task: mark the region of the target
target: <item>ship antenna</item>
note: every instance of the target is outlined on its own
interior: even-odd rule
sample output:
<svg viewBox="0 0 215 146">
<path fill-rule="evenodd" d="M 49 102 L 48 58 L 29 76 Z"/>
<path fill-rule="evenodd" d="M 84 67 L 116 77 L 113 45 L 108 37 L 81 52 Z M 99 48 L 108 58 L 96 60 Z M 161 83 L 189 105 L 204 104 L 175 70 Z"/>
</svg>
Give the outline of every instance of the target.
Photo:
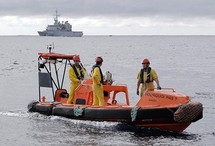
<svg viewBox="0 0 215 146">
<path fill-rule="evenodd" d="M 58 16 L 60 16 L 58 13 L 57 9 L 56 12 L 54 19 L 56 25 L 58 22 Z"/>
</svg>

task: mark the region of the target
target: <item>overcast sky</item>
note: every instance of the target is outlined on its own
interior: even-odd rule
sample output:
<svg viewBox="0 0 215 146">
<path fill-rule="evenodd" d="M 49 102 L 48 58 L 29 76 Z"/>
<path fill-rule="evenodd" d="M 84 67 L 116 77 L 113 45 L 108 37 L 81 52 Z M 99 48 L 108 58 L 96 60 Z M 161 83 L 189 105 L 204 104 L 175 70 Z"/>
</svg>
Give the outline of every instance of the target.
<svg viewBox="0 0 215 146">
<path fill-rule="evenodd" d="M 62 21 L 68 20 L 73 26 L 73 30 L 79 30 L 83 31 L 85 35 L 164 35 L 215 35 L 215 0 L 6 0 L 0 0 L 0 35 L 37 35 L 37 30 L 45 30 L 47 24 L 52 24 L 56 9 L 60 15 L 59 20 Z"/>
</svg>

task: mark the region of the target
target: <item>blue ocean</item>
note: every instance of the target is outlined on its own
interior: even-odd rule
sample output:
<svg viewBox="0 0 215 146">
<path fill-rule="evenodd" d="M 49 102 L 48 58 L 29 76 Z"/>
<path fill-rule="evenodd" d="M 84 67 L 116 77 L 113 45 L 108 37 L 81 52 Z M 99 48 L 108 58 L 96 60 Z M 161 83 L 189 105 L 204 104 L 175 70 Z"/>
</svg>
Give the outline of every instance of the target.
<svg viewBox="0 0 215 146">
<path fill-rule="evenodd" d="M 0 145 L 5 146 L 45 146 L 49 145 L 54 146 L 68 146 L 75 145 L 80 146 L 84 145 L 91 146 L 136 146 L 149 145 L 158 146 L 162 145 L 179 146 L 193 145 L 198 146 L 213 146 L 215 139 L 215 77 L 215 36 L 86 36 L 78 38 L 58 37 L 20 36 L 0 36 L 0 83 Z M 127 84 L 131 105 L 135 105 L 139 98 L 136 94 L 136 89 L 137 75 L 142 66 L 141 62 L 144 58 L 148 58 L 151 62 L 150 66 L 157 71 L 161 87 L 166 88 L 173 88 L 179 92 L 190 96 L 191 100 L 201 102 L 204 108 L 203 119 L 191 124 L 184 132 L 180 133 L 167 132 L 151 129 L 142 129 L 129 126 L 121 123 L 109 122 L 95 122 L 89 121 L 73 120 L 55 116 L 47 116 L 36 113 L 29 113 L 27 110 L 27 104 L 33 100 L 38 100 L 38 52 L 48 52 L 47 47 L 50 44 L 54 45 L 53 52 L 68 54 L 79 54 L 82 62 L 89 74 L 94 61 L 97 56 L 102 56 L 104 60 L 102 68 L 104 72 L 109 71 L 113 74 L 114 84 Z M 69 86 L 68 69 L 65 83 L 65 87 L 69 92 Z"/>
</svg>

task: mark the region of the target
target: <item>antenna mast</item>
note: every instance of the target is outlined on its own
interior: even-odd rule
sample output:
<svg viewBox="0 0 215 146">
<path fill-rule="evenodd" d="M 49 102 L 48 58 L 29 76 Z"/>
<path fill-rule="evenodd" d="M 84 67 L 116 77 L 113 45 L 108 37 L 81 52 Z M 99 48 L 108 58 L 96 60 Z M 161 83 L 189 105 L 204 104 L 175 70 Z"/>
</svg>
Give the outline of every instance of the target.
<svg viewBox="0 0 215 146">
<path fill-rule="evenodd" d="M 58 13 L 57 9 L 56 12 L 54 19 L 56 25 L 57 23 L 58 25 L 58 16 L 60 16 Z"/>
</svg>

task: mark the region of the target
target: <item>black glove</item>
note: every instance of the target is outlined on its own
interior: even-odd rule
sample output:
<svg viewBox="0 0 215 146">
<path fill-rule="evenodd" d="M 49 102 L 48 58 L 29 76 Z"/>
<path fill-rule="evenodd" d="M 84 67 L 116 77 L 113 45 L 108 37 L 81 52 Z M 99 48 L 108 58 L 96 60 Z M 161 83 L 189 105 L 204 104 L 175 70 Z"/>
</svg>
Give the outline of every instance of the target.
<svg viewBox="0 0 215 146">
<path fill-rule="evenodd" d="M 136 94 L 139 95 L 139 90 L 137 90 Z"/>
<path fill-rule="evenodd" d="M 163 89 L 159 86 L 157 86 L 157 89 L 159 90 Z"/>
</svg>

